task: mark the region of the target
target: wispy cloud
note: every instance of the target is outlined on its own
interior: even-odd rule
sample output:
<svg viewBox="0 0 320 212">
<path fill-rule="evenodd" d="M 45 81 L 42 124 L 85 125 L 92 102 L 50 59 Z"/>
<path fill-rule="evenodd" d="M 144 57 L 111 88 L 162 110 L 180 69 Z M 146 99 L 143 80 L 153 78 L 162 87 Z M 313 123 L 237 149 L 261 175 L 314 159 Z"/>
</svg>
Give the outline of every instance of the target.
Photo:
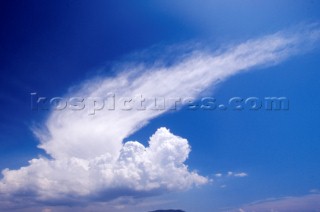
<svg viewBox="0 0 320 212">
<path fill-rule="evenodd" d="M 67 110 L 52 112 L 48 118 L 43 129 L 35 130 L 35 134 L 39 137 L 41 143 L 39 147 L 45 150 L 52 158 L 41 157 L 31 160 L 29 166 L 14 170 L 7 169 L 3 171 L 3 178 L 0 182 L 0 192 L 3 199 L 21 201 L 30 200 L 54 204 L 66 204 L 90 201 L 110 200 L 123 196 L 139 196 L 160 194 L 169 191 L 184 190 L 196 185 L 205 184 L 209 180 L 189 169 L 184 163 L 190 151 L 190 147 L 187 140 L 173 134 L 166 128 L 159 128 L 150 139 L 148 148 L 136 141 L 131 141 L 124 143 L 126 137 L 135 132 L 154 118 L 168 111 L 164 110 L 125 111 L 117 110 L 112 111 L 104 110 L 99 111 L 95 116 L 88 116 L 88 108 L 83 111 L 71 111 Z M 284 31 L 269 35 L 213 52 L 196 49 L 187 56 L 180 59 L 169 65 L 152 67 L 148 66 L 127 66 L 125 71 L 120 72 L 114 77 L 103 77 L 89 80 L 67 95 L 75 96 L 105 97 L 110 91 L 120 96 L 133 96 L 139 94 L 155 97 L 190 97 L 197 98 L 201 93 L 215 85 L 217 81 L 224 80 L 233 75 L 264 66 L 277 64 L 292 56 L 305 52 L 318 41 L 320 32 L 316 26 L 309 26 L 304 28 L 298 28 L 295 32 Z M 246 173 L 238 173 L 237 176 L 242 177 Z"/>
<path fill-rule="evenodd" d="M 243 172 L 239 173 L 235 173 L 234 176 L 237 177 L 244 177 L 248 176 L 248 174 Z"/>
<path fill-rule="evenodd" d="M 218 177 L 222 177 L 223 174 L 221 173 L 217 173 L 213 176 Z"/>
<path fill-rule="evenodd" d="M 236 172 L 228 171 L 228 172 L 224 174 L 222 173 L 216 173 L 214 176 L 218 178 L 225 177 L 225 176 L 228 177 L 247 177 L 248 175 L 247 173 L 243 172 Z"/>
<path fill-rule="evenodd" d="M 237 209 L 230 209 L 226 211 L 235 212 L 260 211 L 316 211 L 320 210 L 320 195 L 318 194 L 309 194 L 311 195 L 307 195 L 298 197 L 292 197 L 276 198 L 258 202 L 246 205 L 244 205 Z"/>
</svg>

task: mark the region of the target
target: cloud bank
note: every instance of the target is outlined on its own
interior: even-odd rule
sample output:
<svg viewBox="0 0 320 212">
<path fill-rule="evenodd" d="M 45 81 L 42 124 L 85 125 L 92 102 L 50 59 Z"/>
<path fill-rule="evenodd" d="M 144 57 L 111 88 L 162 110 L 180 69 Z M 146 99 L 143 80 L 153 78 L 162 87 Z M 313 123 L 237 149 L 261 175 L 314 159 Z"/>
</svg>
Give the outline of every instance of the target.
<svg viewBox="0 0 320 212">
<path fill-rule="evenodd" d="M 81 111 L 53 111 L 41 129 L 34 130 L 40 141 L 39 147 L 45 150 L 52 158 L 40 157 L 30 161 L 29 166 L 14 170 L 5 169 L 0 184 L 0 194 L 3 199 L 17 202 L 26 200 L 38 202 L 57 204 L 66 204 L 90 201 L 103 201 L 115 199 L 124 196 L 137 197 L 147 195 L 160 194 L 164 192 L 182 190 L 207 183 L 209 179 L 200 175 L 194 171 L 190 171 L 185 163 L 190 151 L 190 147 L 187 140 L 173 134 L 167 128 L 160 128 L 150 137 L 149 146 L 145 147 L 137 141 L 125 141 L 125 139 L 153 119 L 169 110 L 132 110 L 128 111 L 118 110 L 102 110 L 92 117 L 88 115 L 88 108 Z M 224 80 L 231 76 L 259 67 L 277 64 L 292 56 L 303 53 L 311 48 L 319 40 L 320 31 L 313 25 L 291 31 L 284 31 L 251 40 L 216 51 L 207 51 L 196 49 L 191 53 L 170 65 L 160 66 L 128 66 L 114 77 L 101 77 L 87 81 L 66 95 L 72 96 L 91 97 L 104 97 L 110 92 L 122 97 L 140 95 L 155 97 L 187 97 L 198 98 L 201 93 L 210 89 L 219 81 Z"/>
</svg>

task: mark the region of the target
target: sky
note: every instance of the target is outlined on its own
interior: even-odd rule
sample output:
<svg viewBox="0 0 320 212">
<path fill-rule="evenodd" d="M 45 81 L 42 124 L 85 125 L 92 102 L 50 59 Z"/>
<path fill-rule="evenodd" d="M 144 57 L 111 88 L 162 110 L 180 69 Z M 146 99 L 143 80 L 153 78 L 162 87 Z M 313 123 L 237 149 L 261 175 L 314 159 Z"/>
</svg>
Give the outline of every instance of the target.
<svg viewBox="0 0 320 212">
<path fill-rule="evenodd" d="M 63 0 L 51 1 L 24 0 L 0 1 L 0 71 L 1 75 L 0 108 L 0 211 L 37 211 L 41 212 L 88 211 L 129 212 L 162 209 L 181 209 L 188 212 L 239 211 L 320 211 L 320 180 L 319 176 L 320 146 L 319 78 L 320 56 L 320 2 L 312 0 L 273 0 L 261 2 L 251 0 L 219 1 L 196 0 L 110 1 Z M 287 104 L 279 109 L 268 109 L 267 97 L 284 97 Z M 44 103 L 40 97 L 46 97 L 48 102 Z M 160 105 L 163 98 L 167 104 Z"/>
</svg>

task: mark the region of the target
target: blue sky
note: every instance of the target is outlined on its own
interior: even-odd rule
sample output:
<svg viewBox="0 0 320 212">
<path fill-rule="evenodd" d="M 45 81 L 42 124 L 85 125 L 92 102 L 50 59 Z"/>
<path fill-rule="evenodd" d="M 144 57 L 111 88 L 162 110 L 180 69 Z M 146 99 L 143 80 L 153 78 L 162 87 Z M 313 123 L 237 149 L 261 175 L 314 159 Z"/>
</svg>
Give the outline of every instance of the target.
<svg viewBox="0 0 320 212">
<path fill-rule="evenodd" d="M 1 206 L 5 210 L 13 210 L 12 204 L 31 211 L 105 210 L 116 211 L 145 211 L 163 208 L 179 208 L 188 211 L 211 211 L 290 210 L 294 207 L 303 210 L 319 209 L 320 171 L 318 163 L 320 159 L 319 126 L 319 66 L 319 27 L 309 25 L 318 23 L 320 18 L 320 3 L 316 1 L 268 1 L 263 3 L 256 1 L 138 1 L 57 1 L 45 2 L 32 0 L 24 1 L 1 1 L 0 66 L 1 76 L 0 169 L 21 170 L 16 174 L 10 170 L 0 182 Z M 218 102 L 227 103 L 230 97 L 288 97 L 290 104 L 289 110 L 281 111 L 188 110 L 184 108 L 178 111 L 155 114 L 119 116 L 103 112 L 97 113 L 92 121 L 85 115 L 51 111 L 32 111 L 30 92 L 36 92 L 41 96 L 49 97 L 79 95 L 87 96 L 116 91 L 121 95 L 130 94 L 130 90 L 157 95 L 189 95 L 198 99 L 204 96 L 215 97 Z M 88 166 L 101 174 L 97 164 L 109 164 L 105 151 L 115 160 L 117 150 L 126 153 L 123 160 L 110 170 L 121 173 L 117 167 L 130 173 L 144 171 L 148 177 L 140 176 L 141 180 L 127 179 L 120 173 L 115 188 L 104 182 L 91 187 L 82 186 L 101 180 L 101 175 L 78 171 L 72 164 Z M 155 147 L 145 150 L 149 155 L 138 157 L 144 162 L 168 161 L 166 156 L 174 157 L 172 161 L 156 164 L 155 173 L 147 169 L 127 168 L 138 164 L 128 162 L 127 157 L 136 157 L 142 143 L 146 148 L 152 134 Z M 139 69 L 137 73 L 121 86 L 121 80 L 131 70 Z M 160 185 L 155 189 L 147 183 L 155 175 Z M 76 176 L 83 180 L 72 186 L 70 177 Z M 63 190 L 52 189 L 52 182 L 57 182 Z M 125 147 L 120 142 L 139 141 Z M 73 171 L 63 177 L 63 171 L 70 167 Z M 158 174 L 172 164 L 173 170 L 167 169 L 168 173 Z M 242 52 L 237 52 L 238 45 L 244 45 Z M 220 79 L 219 83 L 212 83 L 211 79 Z M 93 188 L 103 185 L 102 191 Z M 30 165 L 28 161 L 35 159 L 34 165 Z M 104 159 L 96 159 L 103 154 Z M 60 123 L 63 129 L 56 127 Z M 49 179 L 45 185 L 43 179 Z M 42 149 L 37 147 L 41 143 Z"/>
</svg>

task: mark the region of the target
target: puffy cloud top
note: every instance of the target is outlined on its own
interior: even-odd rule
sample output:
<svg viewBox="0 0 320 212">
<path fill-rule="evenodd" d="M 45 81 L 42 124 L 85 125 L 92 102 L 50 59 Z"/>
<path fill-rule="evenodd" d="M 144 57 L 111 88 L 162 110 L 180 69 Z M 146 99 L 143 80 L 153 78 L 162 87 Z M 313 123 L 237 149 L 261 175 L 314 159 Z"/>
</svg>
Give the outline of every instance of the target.
<svg viewBox="0 0 320 212">
<path fill-rule="evenodd" d="M 174 135 L 167 128 L 160 128 L 151 136 L 148 147 L 143 146 L 141 143 L 134 141 L 127 142 L 123 145 L 118 158 L 115 160 L 107 154 L 87 160 L 74 157 L 66 159 L 51 160 L 44 158 L 30 160 L 30 165 L 13 171 L 5 170 L 3 172 L 4 177 L 0 184 L 0 190 L 8 196 L 14 195 L 23 196 L 33 195 L 37 201 L 49 202 L 54 200 L 57 203 L 66 201 L 73 202 L 83 201 L 87 198 L 93 198 L 109 200 L 118 196 L 125 195 L 139 196 L 143 193 L 151 193 L 159 191 L 164 191 L 181 190 L 189 188 L 194 185 L 200 185 L 208 182 L 207 178 L 201 176 L 194 172 L 189 172 L 187 166 L 183 164 L 188 157 L 190 151 L 190 147 L 187 140 Z"/>
</svg>

